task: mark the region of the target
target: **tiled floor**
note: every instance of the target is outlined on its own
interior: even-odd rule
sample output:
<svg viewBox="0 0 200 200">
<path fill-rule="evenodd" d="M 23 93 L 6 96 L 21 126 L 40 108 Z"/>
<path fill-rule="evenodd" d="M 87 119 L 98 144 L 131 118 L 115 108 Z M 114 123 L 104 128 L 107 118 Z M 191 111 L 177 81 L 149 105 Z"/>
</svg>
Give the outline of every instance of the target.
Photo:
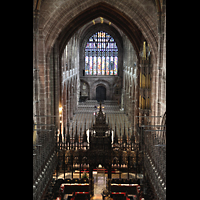
<svg viewBox="0 0 200 200">
<path fill-rule="evenodd" d="M 101 194 L 102 193 L 105 188 L 106 190 L 106 182 L 107 174 L 101 173 L 97 173 L 93 175 L 94 177 L 94 195 L 99 194 Z"/>
</svg>

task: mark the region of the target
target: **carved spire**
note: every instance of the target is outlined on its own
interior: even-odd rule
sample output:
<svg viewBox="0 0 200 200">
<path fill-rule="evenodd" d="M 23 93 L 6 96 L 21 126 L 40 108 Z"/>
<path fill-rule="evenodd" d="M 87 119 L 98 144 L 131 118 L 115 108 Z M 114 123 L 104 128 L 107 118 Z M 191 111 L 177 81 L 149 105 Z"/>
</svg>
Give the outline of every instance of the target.
<svg viewBox="0 0 200 200">
<path fill-rule="evenodd" d="M 67 133 L 66 142 L 70 142 L 70 138 L 69 129 L 69 123 L 67 121 Z"/>
<path fill-rule="evenodd" d="M 59 143 L 62 143 L 62 135 L 60 131 L 59 138 Z"/>
<path fill-rule="evenodd" d="M 128 128 L 128 141 L 130 138 L 129 129 L 129 125 Z"/>
<path fill-rule="evenodd" d="M 132 129 L 131 142 L 132 143 L 136 144 L 135 143 L 135 141 L 134 130 Z"/>
<path fill-rule="evenodd" d="M 59 149 L 61 145 L 61 150 L 62 148 L 62 135 L 60 130 L 59 139 Z"/>
<path fill-rule="evenodd" d="M 86 130 L 85 128 L 83 136 L 83 140 L 82 143 L 87 142 L 87 139 Z"/>
<path fill-rule="evenodd" d="M 82 134 L 82 122 L 80 125 L 80 138 Z"/>
<path fill-rule="evenodd" d="M 99 112 L 102 112 L 101 104 L 101 100 L 100 102 L 100 108 Z"/>
<path fill-rule="evenodd" d="M 118 145 L 118 139 L 116 127 L 116 122 L 115 125 L 115 133 L 114 140 L 114 144 L 117 143 Z"/>
<path fill-rule="evenodd" d="M 86 128 L 86 117 L 85 119 L 85 123 L 84 130 L 82 143 L 87 142 Z M 92 117 L 92 119 L 93 119 L 93 118 Z M 93 124 L 93 123 L 92 122 L 92 124 Z"/>
<path fill-rule="evenodd" d="M 80 128 L 79 141 L 79 143 L 81 143 L 81 139 L 82 131 L 82 125 L 81 123 Z"/>
<path fill-rule="evenodd" d="M 125 118 L 124 120 L 124 136 L 125 134 Z"/>
<path fill-rule="evenodd" d="M 69 127 L 69 122 L 67 122 L 67 132 L 66 143 L 66 147 L 69 141 L 69 149 L 70 147 L 70 140 Z"/>
<path fill-rule="evenodd" d="M 122 140 L 123 145 L 125 143 L 127 143 L 127 140 L 125 132 L 125 119 L 124 121 L 124 132 Z"/>
<path fill-rule="evenodd" d="M 77 126 L 77 119 L 76 121 L 76 127 L 75 138 L 74 143 L 76 143 L 77 142 L 78 144 L 78 139 Z"/>
<path fill-rule="evenodd" d="M 85 117 L 85 122 L 84 131 L 86 131 L 86 119 Z"/>
<path fill-rule="evenodd" d="M 121 146 L 122 137 L 121 134 L 121 122 L 120 124 L 120 148 Z"/>
<path fill-rule="evenodd" d="M 64 148 L 65 146 L 65 140 L 66 136 L 65 129 L 65 126 L 63 130 L 64 142 Z"/>
<path fill-rule="evenodd" d="M 93 127 L 94 123 L 94 121 L 93 123 L 94 119 L 92 115 L 92 122 L 91 127 Z"/>
</svg>

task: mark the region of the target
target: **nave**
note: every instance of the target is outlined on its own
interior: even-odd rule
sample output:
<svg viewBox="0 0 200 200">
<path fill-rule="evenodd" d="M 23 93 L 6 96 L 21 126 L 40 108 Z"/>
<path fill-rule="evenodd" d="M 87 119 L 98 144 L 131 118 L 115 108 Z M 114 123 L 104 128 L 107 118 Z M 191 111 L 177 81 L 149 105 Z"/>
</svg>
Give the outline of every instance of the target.
<svg viewBox="0 0 200 200">
<path fill-rule="evenodd" d="M 113 130 L 115 130 L 115 124 L 116 126 L 116 130 L 119 138 L 120 134 L 120 127 L 121 129 L 121 135 L 123 135 L 125 129 L 125 134 L 128 138 L 128 128 L 129 130 L 129 135 L 131 135 L 131 124 L 128 120 L 128 118 L 124 111 L 121 111 L 119 107 L 115 101 L 109 101 L 102 104 L 102 109 L 106 114 L 106 121 Z M 85 127 L 85 121 L 86 123 L 86 131 L 91 125 L 93 121 L 94 124 L 95 119 L 95 115 L 96 113 L 99 109 L 99 103 L 96 101 L 88 101 L 85 103 L 79 103 L 77 111 L 76 111 L 72 121 L 71 120 L 69 131 L 70 129 L 70 135 L 72 135 L 72 126 L 74 131 L 75 129 L 76 131 L 76 122 L 77 124 L 77 131 L 79 134 L 81 130 L 82 135 L 83 134 Z M 96 105 L 97 109 L 94 109 Z"/>
<path fill-rule="evenodd" d="M 134 183 L 138 180 L 126 180 L 132 178 L 130 174 L 138 172 L 144 175 L 144 180 L 141 184 L 140 196 L 146 200 L 166 200 L 166 194 L 166 0 L 114 0 L 66 0 L 33 0 L 33 200 L 55 200 L 59 194 L 61 182 L 68 185 L 82 184 L 81 171 L 85 169 L 90 172 L 87 181 L 87 190 L 90 194 L 87 199 L 91 199 L 95 192 L 95 177 L 92 173 L 100 163 L 107 170 L 108 182 L 106 187 L 110 193 L 115 192 L 115 184 L 121 184 L 125 181 L 127 185 Z M 99 105 L 95 99 L 102 101 L 102 109 L 105 114 L 103 128 L 99 125 L 94 126 L 96 113 Z M 128 171 L 129 178 L 122 177 L 114 183 L 112 179 L 115 175 L 113 170 L 120 171 L 121 176 Z M 54 192 L 48 191 L 53 185 Z M 67 181 L 67 172 L 71 175 Z M 118 194 L 114 193 L 115 197 L 122 195 Z M 69 195 L 75 191 L 68 191 Z"/>
</svg>

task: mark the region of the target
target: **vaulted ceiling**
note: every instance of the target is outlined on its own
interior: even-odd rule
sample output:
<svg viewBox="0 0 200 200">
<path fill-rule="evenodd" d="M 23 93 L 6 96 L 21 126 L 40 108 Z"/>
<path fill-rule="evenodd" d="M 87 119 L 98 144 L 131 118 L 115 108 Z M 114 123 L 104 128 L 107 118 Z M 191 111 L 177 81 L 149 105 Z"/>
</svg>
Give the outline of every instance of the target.
<svg viewBox="0 0 200 200">
<path fill-rule="evenodd" d="M 139 55 L 140 47 L 145 37 L 146 40 L 152 49 L 152 53 L 157 52 L 158 44 L 158 30 L 157 32 L 158 16 L 162 11 L 162 6 L 165 0 L 123 0 L 125 1 L 117 0 L 84 0 L 86 1 L 78 0 L 33 0 L 33 8 L 34 12 L 38 12 L 39 18 L 39 28 L 43 33 L 43 35 L 45 42 L 46 53 L 48 54 L 55 41 L 55 40 L 59 40 L 59 48 L 61 53 L 72 35 L 78 30 L 85 25 L 89 23 L 97 23 L 101 16 L 103 18 L 104 22 L 115 26 L 126 34 L 132 43 L 137 54 Z"/>
</svg>

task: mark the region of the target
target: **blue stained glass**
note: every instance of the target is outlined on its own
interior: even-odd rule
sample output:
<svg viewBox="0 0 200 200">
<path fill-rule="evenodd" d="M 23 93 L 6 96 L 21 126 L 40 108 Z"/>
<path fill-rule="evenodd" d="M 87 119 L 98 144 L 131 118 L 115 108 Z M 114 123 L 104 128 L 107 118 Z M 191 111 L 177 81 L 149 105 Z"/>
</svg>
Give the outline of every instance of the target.
<svg viewBox="0 0 200 200">
<path fill-rule="evenodd" d="M 113 37 L 103 31 L 100 31 L 96 33 L 91 37 L 90 37 L 85 49 L 85 74 L 88 75 L 117 75 L 118 63 L 118 50 L 116 42 L 115 42 Z"/>
<path fill-rule="evenodd" d="M 97 74 L 96 69 L 96 56 L 94 56 L 93 61 L 93 75 L 96 75 Z"/>
<path fill-rule="evenodd" d="M 93 72 L 92 67 L 92 56 L 90 56 L 89 69 L 89 75 L 92 75 L 92 70 Z"/>
<path fill-rule="evenodd" d="M 101 57 L 98 57 L 98 75 L 101 75 Z"/>
<path fill-rule="evenodd" d="M 114 60 L 114 75 L 117 75 L 117 67 L 118 57 L 115 57 Z"/>
<path fill-rule="evenodd" d="M 85 74 L 88 75 L 89 69 L 88 56 L 86 56 L 85 59 Z"/>
<path fill-rule="evenodd" d="M 105 57 L 103 55 L 102 60 L 102 75 L 105 75 Z"/>
</svg>

